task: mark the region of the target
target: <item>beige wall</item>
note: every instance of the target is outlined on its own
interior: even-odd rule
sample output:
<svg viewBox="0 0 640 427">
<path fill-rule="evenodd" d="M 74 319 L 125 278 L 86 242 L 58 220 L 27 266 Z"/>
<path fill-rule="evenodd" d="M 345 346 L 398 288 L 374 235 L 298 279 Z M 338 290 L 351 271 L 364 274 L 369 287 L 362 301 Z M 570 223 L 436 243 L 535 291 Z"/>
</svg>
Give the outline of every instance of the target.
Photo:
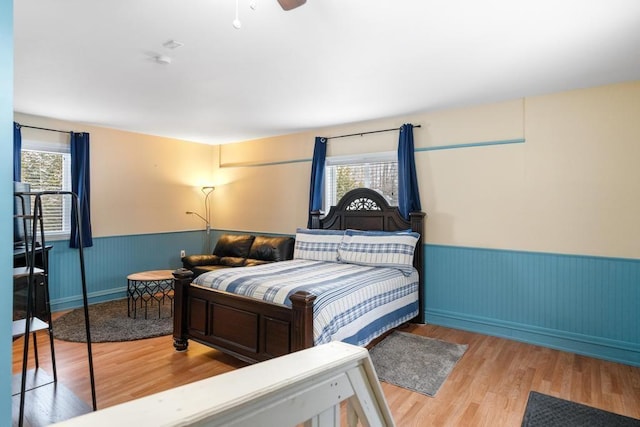
<svg viewBox="0 0 640 427">
<path fill-rule="evenodd" d="M 423 208 L 428 214 L 426 239 L 428 243 L 505 249 L 640 258 L 640 166 L 640 81 L 479 106 L 364 122 L 298 134 L 219 146 L 211 146 L 100 128 L 82 126 L 16 114 L 20 123 L 90 132 L 92 144 L 92 201 L 94 232 L 97 236 L 159 232 L 201 228 L 202 223 L 183 213 L 187 210 L 203 211 L 199 185 L 211 183 L 217 186 L 211 196 L 213 228 L 291 234 L 298 227 L 306 225 L 309 179 L 314 136 L 332 136 L 396 127 L 408 122 L 423 126 L 414 131 L 418 175 Z M 328 156 L 397 150 L 397 132 L 391 132 L 329 140 Z M 526 143 L 432 150 L 437 147 L 515 139 L 524 138 Z"/>
<path fill-rule="evenodd" d="M 460 149 L 419 154 L 420 180 L 429 215 L 428 240 L 433 243 L 565 253 L 571 253 L 640 258 L 640 228 L 636 225 L 640 212 L 640 169 L 636 166 L 640 154 L 640 84 L 636 82 L 529 98 L 524 101 L 524 144 Z M 470 116 L 467 122 L 474 126 Z"/>
<path fill-rule="evenodd" d="M 211 169 L 215 147 L 183 141 L 72 123 L 16 113 L 14 119 L 24 125 L 90 133 L 92 230 L 95 237 L 177 231 L 204 228 L 203 222 L 196 218 L 185 214 L 185 210 L 194 210 L 203 213 L 203 196 L 198 188 L 212 179 Z M 22 139 L 46 140 L 68 138 L 65 134 L 22 128 Z"/>
<path fill-rule="evenodd" d="M 318 130 L 308 133 L 222 146 L 214 174 L 221 185 L 215 194 L 214 225 L 219 228 L 267 231 L 289 233 L 306 223 L 310 162 L 248 167 L 223 167 L 235 163 L 275 163 L 312 157 L 314 135 L 329 136 L 395 127 L 407 122 L 423 125 L 414 131 L 417 167 L 423 208 L 428 214 L 426 242 L 438 244 L 620 257 L 640 258 L 640 166 L 640 82 L 631 82 L 467 108 L 406 116 Z M 396 150 L 398 134 L 391 132 L 330 140 L 327 155 L 339 155 Z M 481 146 L 428 151 L 421 150 L 459 144 L 472 144 L 520 138 L 527 140 L 520 144 Z"/>
</svg>

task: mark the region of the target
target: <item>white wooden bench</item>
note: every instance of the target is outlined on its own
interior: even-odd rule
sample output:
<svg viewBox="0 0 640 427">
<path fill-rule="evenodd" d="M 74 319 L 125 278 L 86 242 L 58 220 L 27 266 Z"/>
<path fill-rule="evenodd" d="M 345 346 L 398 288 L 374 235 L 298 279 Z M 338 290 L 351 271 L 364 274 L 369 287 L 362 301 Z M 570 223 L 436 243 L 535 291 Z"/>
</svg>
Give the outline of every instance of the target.
<svg viewBox="0 0 640 427">
<path fill-rule="evenodd" d="M 363 348 L 339 342 L 332 342 L 260 363 L 91 413 L 57 424 L 59 426 L 90 426 L 94 427 L 119 425 L 152 426 L 241 426 L 280 427 L 293 426 L 303 423 L 308 427 L 340 426 L 340 402 L 347 401 L 347 418 L 349 426 L 354 426 L 359 422 L 366 426 L 395 426 L 367 350 Z"/>
</svg>

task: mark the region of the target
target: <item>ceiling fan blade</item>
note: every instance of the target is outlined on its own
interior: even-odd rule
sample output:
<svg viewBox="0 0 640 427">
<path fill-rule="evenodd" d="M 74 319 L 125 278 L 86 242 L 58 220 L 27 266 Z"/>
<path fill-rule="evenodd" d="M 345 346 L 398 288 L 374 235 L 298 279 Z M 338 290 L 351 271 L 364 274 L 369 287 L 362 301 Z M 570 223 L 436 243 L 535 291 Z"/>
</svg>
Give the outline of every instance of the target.
<svg viewBox="0 0 640 427">
<path fill-rule="evenodd" d="M 278 2 L 282 8 L 286 11 L 293 9 L 302 5 L 306 3 L 306 0 L 278 0 Z"/>
</svg>

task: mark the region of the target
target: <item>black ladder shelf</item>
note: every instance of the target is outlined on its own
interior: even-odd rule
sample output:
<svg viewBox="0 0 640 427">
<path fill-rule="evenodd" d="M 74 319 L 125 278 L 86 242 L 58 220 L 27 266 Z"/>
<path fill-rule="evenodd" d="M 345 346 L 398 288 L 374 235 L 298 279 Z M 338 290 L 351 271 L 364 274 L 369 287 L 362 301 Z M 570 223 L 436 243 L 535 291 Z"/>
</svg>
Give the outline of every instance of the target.
<svg viewBox="0 0 640 427">
<path fill-rule="evenodd" d="M 89 412 L 97 409 L 90 329 L 81 226 L 78 197 L 75 193 L 66 191 L 44 191 L 40 192 L 16 192 L 15 196 L 22 205 L 22 215 L 17 215 L 24 230 L 25 242 L 25 267 L 18 267 L 13 270 L 14 290 L 18 282 L 26 286 L 25 317 L 13 321 L 12 330 L 13 341 L 24 336 L 22 367 L 21 373 L 15 374 L 13 379 L 12 396 L 13 425 L 34 427 L 47 425 Z M 71 196 L 79 244 L 78 248 L 80 267 L 85 323 L 89 372 L 92 400 L 92 408 L 58 382 L 55 355 L 54 337 L 49 294 L 47 257 L 43 255 L 46 249 L 43 219 L 42 196 Z M 39 367 L 39 363 L 36 332 L 47 330 L 50 344 L 52 376 Z M 30 336 L 32 336 L 35 365 L 35 369 L 28 370 L 28 361 Z M 36 310 L 36 292 L 44 292 L 44 313 Z M 36 267 L 36 255 L 37 251 L 43 251 L 42 262 L 43 268 Z M 33 212 L 25 212 L 26 198 L 33 201 Z"/>
</svg>

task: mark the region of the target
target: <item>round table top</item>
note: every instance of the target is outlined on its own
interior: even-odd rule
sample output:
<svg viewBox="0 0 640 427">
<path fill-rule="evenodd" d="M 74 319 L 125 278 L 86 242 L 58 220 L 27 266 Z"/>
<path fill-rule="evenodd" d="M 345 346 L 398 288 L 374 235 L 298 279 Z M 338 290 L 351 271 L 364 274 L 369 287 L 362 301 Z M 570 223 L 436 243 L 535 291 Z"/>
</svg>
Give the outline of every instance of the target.
<svg viewBox="0 0 640 427">
<path fill-rule="evenodd" d="M 154 270 L 152 271 L 147 271 L 135 273 L 128 275 L 127 278 L 128 280 L 139 281 L 145 281 L 166 280 L 170 280 L 174 278 L 172 273 L 176 270 Z"/>
</svg>

